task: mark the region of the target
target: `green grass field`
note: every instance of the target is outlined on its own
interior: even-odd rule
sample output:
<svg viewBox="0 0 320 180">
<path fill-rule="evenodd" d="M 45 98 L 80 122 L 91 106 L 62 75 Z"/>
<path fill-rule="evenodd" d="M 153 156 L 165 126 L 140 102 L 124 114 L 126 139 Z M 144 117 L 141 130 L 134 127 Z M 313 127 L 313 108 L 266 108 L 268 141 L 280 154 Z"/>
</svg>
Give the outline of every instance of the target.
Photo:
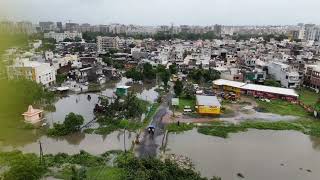
<svg viewBox="0 0 320 180">
<path fill-rule="evenodd" d="M 299 99 L 304 103 L 308 105 L 312 105 L 311 106 L 315 105 L 315 104 L 318 100 L 320 98 L 320 94 L 317 93 L 311 90 L 307 89 L 303 88 L 305 89 L 302 89 L 298 91 L 299 95 Z"/>
<path fill-rule="evenodd" d="M 215 122 L 211 123 L 206 126 L 202 126 L 198 127 L 198 132 L 207 135 L 215 136 L 225 138 L 229 137 L 230 132 L 231 133 L 235 133 L 247 131 L 248 129 L 271 130 L 292 130 L 301 132 L 307 135 L 315 136 L 316 137 L 320 137 L 320 122 L 315 120 L 309 119 L 300 119 L 302 120 L 292 121 L 293 122 L 285 121 L 279 121 L 275 122 L 261 121 L 256 120 L 254 121 L 245 121 L 239 124 L 234 124 L 223 122 Z"/>
<path fill-rule="evenodd" d="M 184 107 L 187 106 L 191 106 L 189 107 L 193 110 L 195 110 L 195 107 L 196 103 L 195 99 L 191 99 L 179 98 L 179 102 L 178 111 L 183 112 Z"/>
<path fill-rule="evenodd" d="M 263 111 L 267 112 L 272 113 L 283 115 L 290 115 L 294 116 L 305 117 L 309 116 L 309 114 L 308 112 L 304 110 L 304 108 L 296 104 L 293 104 L 289 102 L 281 100 L 271 100 L 271 102 L 266 102 L 258 100 L 257 101 L 258 107 Z"/>
</svg>

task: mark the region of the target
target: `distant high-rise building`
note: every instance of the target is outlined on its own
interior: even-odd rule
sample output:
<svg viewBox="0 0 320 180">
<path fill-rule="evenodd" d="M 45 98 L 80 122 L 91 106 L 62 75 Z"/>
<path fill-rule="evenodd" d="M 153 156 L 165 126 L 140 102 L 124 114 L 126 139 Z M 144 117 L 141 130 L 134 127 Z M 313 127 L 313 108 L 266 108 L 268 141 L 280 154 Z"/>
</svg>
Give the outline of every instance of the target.
<svg viewBox="0 0 320 180">
<path fill-rule="evenodd" d="M 215 35 L 220 36 L 221 36 L 222 28 L 222 26 L 217 24 L 215 25 L 214 26 L 214 31 Z"/>
<path fill-rule="evenodd" d="M 81 30 L 79 28 L 79 24 L 75 23 L 66 23 L 66 31 L 72 32 L 77 31 Z"/>
<path fill-rule="evenodd" d="M 60 30 L 60 33 L 63 29 L 62 22 L 57 22 L 56 25 L 59 32 Z"/>
<path fill-rule="evenodd" d="M 55 29 L 55 25 L 54 22 L 39 22 L 40 30 L 43 31 L 53 31 Z"/>
</svg>

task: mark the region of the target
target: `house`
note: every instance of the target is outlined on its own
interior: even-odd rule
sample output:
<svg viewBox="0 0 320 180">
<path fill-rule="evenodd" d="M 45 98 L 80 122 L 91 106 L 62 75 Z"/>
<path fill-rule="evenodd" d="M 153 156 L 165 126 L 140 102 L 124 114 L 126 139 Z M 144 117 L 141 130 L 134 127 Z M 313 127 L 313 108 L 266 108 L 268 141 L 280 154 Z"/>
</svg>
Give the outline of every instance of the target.
<svg viewBox="0 0 320 180">
<path fill-rule="evenodd" d="M 291 71 L 289 65 L 279 62 L 271 62 L 268 66 L 268 73 L 273 76 L 275 80 L 279 81 L 281 84 L 281 86 L 288 88 L 297 88 L 300 84 L 300 82 L 299 73 L 295 71 Z"/>
<path fill-rule="evenodd" d="M 43 119 L 43 110 L 39 109 L 35 109 L 31 106 L 33 105 L 29 105 L 27 112 L 24 112 L 22 115 L 24 116 L 24 120 L 29 123 L 33 123 L 32 124 L 39 122 Z"/>
<path fill-rule="evenodd" d="M 216 115 L 220 115 L 221 111 L 221 105 L 216 96 L 209 96 L 197 95 L 196 98 L 196 105 L 197 111 L 199 114 Z"/>
</svg>

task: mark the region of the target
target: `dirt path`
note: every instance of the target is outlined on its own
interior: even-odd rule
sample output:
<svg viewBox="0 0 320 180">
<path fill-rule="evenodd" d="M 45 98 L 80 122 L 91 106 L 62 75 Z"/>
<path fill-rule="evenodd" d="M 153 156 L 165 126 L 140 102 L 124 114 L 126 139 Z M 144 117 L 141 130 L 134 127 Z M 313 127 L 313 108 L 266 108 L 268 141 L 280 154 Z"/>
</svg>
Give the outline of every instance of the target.
<svg viewBox="0 0 320 180">
<path fill-rule="evenodd" d="M 277 121 L 289 121 L 296 120 L 299 118 L 295 116 L 282 115 L 270 113 L 259 112 L 256 110 L 257 104 L 253 99 L 245 97 L 243 97 L 240 102 L 234 103 L 230 103 L 223 106 L 229 111 L 233 111 L 230 113 L 226 114 L 219 117 L 198 117 L 200 118 L 191 117 L 187 115 L 179 114 L 174 118 L 172 117 L 172 113 L 168 113 L 164 116 L 163 121 L 165 123 L 173 123 L 178 121 L 188 123 L 201 123 L 217 121 L 224 121 L 234 123 L 238 123 L 242 121 L 249 120 L 254 120 Z"/>
</svg>

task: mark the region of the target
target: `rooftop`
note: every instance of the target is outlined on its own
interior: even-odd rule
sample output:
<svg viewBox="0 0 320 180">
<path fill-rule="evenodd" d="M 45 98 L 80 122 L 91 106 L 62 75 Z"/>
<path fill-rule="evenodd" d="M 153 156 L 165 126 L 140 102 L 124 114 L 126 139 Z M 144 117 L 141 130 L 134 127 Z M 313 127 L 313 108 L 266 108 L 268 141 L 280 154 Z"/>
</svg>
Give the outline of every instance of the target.
<svg viewBox="0 0 320 180">
<path fill-rule="evenodd" d="M 222 79 L 219 79 L 212 82 L 214 83 L 212 84 L 220 86 L 223 85 L 234 87 L 240 88 L 241 87 L 245 85 L 246 83 L 234 81 Z"/>
<path fill-rule="evenodd" d="M 211 106 L 215 106 L 220 107 L 221 105 L 216 96 L 210 96 L 196 95 L 196 100 L 198 105 Z"/>
</svg>

